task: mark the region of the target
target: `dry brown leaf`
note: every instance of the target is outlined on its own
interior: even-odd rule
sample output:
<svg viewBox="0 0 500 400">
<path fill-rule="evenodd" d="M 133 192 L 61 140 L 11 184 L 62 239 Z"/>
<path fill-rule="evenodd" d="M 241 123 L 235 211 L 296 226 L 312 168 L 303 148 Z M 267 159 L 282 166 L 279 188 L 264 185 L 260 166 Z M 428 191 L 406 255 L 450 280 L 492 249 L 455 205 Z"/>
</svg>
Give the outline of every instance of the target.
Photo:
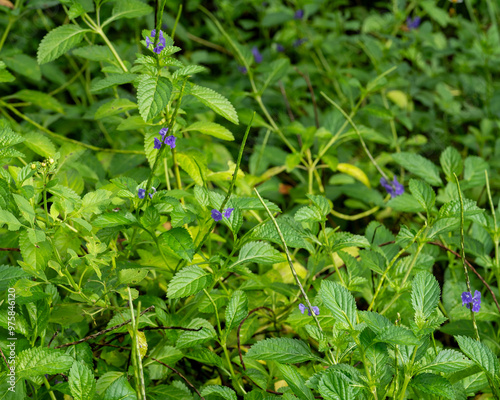
<svg viewBox="0 0 500 400">
<path fill-rule="evenodd" d="M 14 5 L 11 1 L 7 0 L 0 0 L 0 4 L 1 6 L 5 6 L 9 8 L 14 9 Z"/>
</svg>

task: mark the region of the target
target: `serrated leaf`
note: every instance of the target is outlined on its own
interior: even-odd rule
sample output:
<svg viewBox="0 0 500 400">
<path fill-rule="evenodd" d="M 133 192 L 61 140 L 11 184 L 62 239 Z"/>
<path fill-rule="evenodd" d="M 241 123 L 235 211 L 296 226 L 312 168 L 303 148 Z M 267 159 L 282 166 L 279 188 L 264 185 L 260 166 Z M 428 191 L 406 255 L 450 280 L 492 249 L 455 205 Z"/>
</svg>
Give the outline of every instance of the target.
<svg viewBox="0 0 500 400">
<path fill-rule="evenodd" d="M 0 211 L 0 228 L 4 226 L 3 225 L 7 224 L 9 232 L 10 231 L 17 231 L 22 225 L 20 221 L 11 213 L 9 211 L 1 210 Z"/>
<path fill-rule="evenodd" d="M 28 272 L 36 273 L 38 276 L 43 275 L 43 271 L 46 266 L 52 255 L 52 247 L 49 242 L 45 241 L 37 243 L 37 245 L 33 245 L 29 239 L 27 231 L 23 231 L 19 238 L 19 245 L 20 249 L 24 262 L 28 264 L 32 270 Z"/>
<path fill-rule="evenodd" d="M 30 276 L 20 268 L 12 266 L 4 265 L 0 265 L 0 291 L 3 291 L 7 289 L 12 281 L 16 281 L 22 278 Z"/>
<path fill-rule="evenodd" d="M 81 215 L 87 216 L 91 214 L 99 214 L 108 206 L 111 201 L 110 198 L 112 192 L 102 189 L 95 190 L 97 191 L 87 193 L 83 198 L 81 207 L 78 211 L 78 214 Z"/>
<path fill-rule="evenodd" d="M 274 361 L 282 363 L 294 364 L 313 360 L 323 362 L 323 360 L 313 354 L 307 344 L 300 340 L 288 338 L 271 338 L 259 341 L 251 347 L 245 357 L 251 359 L 269 361 Z"/>
<path fill-rule="evenodd" d="M 289 387 L 292 389 L 293 393 L 303 400 L 314 400 L 311 390 L 306 386 L 305 381 L 301 374 L 298 372 L 296 367 L 288 365 L 282 364 L 277 364 L 279 370 L 283 376 Z"/>
<path fill-rule="evenodd" d="M 441 154 L 440 159 L 440 163 L 446 176 L 446 179 L 450 182 L 455 182 L 454 173 L 458 176 L 462 173 L 463 167 L 462 157 L 459 152 L 455 148 L 450 146 L 445 149 Z"/>
<path fill-rule="evenodd" d="M 143 2 L 136 0 L 117 0 L 113 8 L 111 17 L 106 20 L 101 26 L 104 26 L 115 20 L 122 18 L 138 18 L 149 14 L 153 12 L 153 8 Z"/>
<path fill-rule="evenodd" d="M 118 280 L 120 284 L 128 285 L 133 284 L 135 285 L 139 283 L 146 277 L 148 273 L 148 269 L 140 268 L 127 268 L 125 269 L 121 269 L 118 273 Z"/>
<path fill-rule="evenodd" d="M 222 358 L 216 354 L 209 350 L 204 347 L 198 346 L 200 347 L 190 349 L 185 356 L 187 358 L 192 359 L 201 363 L 216 366 L 220 368 L 223 366 Z M 182 353 L 181 356 L 182 359 Z"/>
<path fill-rule="evenodd" d="M 58 58 L 81 42 L 86 32 L 91 32 L 91 29 L 83 29 L 75 25 L 64 25 L 50 31 L 42 40 L 38 48 L 37 59 L 39 64 L 45 64 Z"/>
<path fill-rule="evenodd" d="M 2 61 L 0 61 L 0 83 L 7 82 L 11 82 L 15 80 L 15 78 L 6 68 L 6 66 L 4 62 Z"/>
<path fill-rule="evenodd" d="M 13 146 L 24 141 L 24 137 L 14 132 L 10 127 L 5 120 L 0 120 L 0 150 Z"/>
<path fill-rule="evenodd" d="M 297 211 L 294 217 L 296 221 L 301 222 L 321 222 L 325 220 L 326 218 L 321 214 L 320 210 L 316 207 L 304 206 Z"/>
<path fill-rule="evenodd" d="M 422 325 L 424 321 L 428 319 L 437 306 L 440 298 L 440 287 L 435 277 L 431 274 L 425 271 L 417 273 L 412 283 L 412 290 L 411 295 L 412 305 L 415 312 L 415 321 L 419 327 Z"/>
<path fill-rule="evenodd" d="M 194 84 L 191 89 L 189 94 L 193 95 L 205 105 L 234 124 L 239 125 L 238 116 L 233 106 L 225 97 L 211 89 Z"/>
<path fill-rule="evenodd" d="M 248 314 L 248 299 L 245 293 L 241 290 L 235 290 L 232 295 L 227 306 L 225 315 L 226 319 L 226 336 L 229 335 L 230 331 L 238 325 Z"/>
<path fill-rule="evenodd" d="M 391 325 L 380 329 L 376 337 L 377 341 L 388 343 L 394 345 L 419 345 L 419 340 L 412 331 L 402 326 L 397 326 Z"/>
<path fill-rule="evenodd" d="M 72 366 L 74 359 L 70 356 L 65 354 L 59 350 L 51 349 L 40 347 L 36 347 L 34 348 L 30 348 L 19 353 L 16 360 L 16 374 L 22 378 L 30 378 L 46 374 L 50 374 L 65 373 Z"/>
<path fill-rule="evenodd" d="M 187 153 L 179 152 L 177 155 L 177 161 L 179 165 L 193 180 L 195 184 L 200 186 L 204 186 L 205 179 L 207 170 L 206 165 L 203 158 L 199 155 L 191 153 Z"/>
<path fill-rule="evenodd" d="M 173 88 L 171 82 L 166 78 L 159 76 L 154 77 L 147 75 L 141 75 L 138 79 L 137 99 L 138 101 L 139 112 L 144 121 L 146 122 L 159 115 L 169 103 L 172 93 Z"/>
<path fill-rule="evenodd" d="M 211 324 L 207 320 L 199 318 L 194 318 L 191 322 L 187 327 L 191 329 L 203 328 L 198 331 L 186 331 L 181 334 L 178 339 L 175 346 L 179 349 L 186 348 L 190 348 L 197 345 L 204 343 L 213 339 L 217 336 L 215 330 Z"/>
<path fill-rule="evenodd" d="M 82 361 L 76 361 L 71 368 L 69 374 L 69 387 L 74 400 L 93 400 L 96 392 L 96 382 L 94 378 L 94 374 L 92 370 Z"/>
<path fill-rule="evenodd" d="M 348 232 L 335 232 L 332 240 L 330 240 L 331 247 L 331 251 L 335 253 L 342 249 L 350 247 L 370 247 L 368 240 L 363 236 L 359 235 L 355 235 Z"/>
<path fill-rule="evenodd" d="M 170 298 L 180 298 L 189 296 L 197 293 L 209 286 L 213 280 L 213 274 L 195 265 L 191 266 L 188 266 L 184 268 L 175 275 L 168 286 L 167 297 Z"/>
<path fill-rule="evenodd" d="M 187 76 L 206 71 L 207 69 L 208 68 L 198 65 L 190 65 L 181 68 L 178 70 L 174 72 L 173 77 L 175 79 L 182 76 Z"/>
<path fill-rule="evenodd" d="M 387 318 L 375 312 L 369 311 L 357 311 L 360 317 L 367 325 L 371 330 L 377 334 L 381 332 L 383 328 L 387 327 L 392 325 L 391 321 Z"/>
<path fill-rule="evenodd" d="M 429 363 L 420 367 L 419 371 L 429 370 L 433 372 L 449 374 L 464 370 L 470 367 L 474 364 L 461 353 L 455 350 L 450 349 L 446 349 L 440 351 L 438 355 Z"/>
<path fill-rule="evenodd" d="M 332 400 L 353 400 L 356 398 L 350 385 L 350 380 L 343 374 L 337 371 L 333 370 L 328 370 L 322 375 L 318 385 L 318 389 L 320 393 L 325 399 Z"/>
<path fill-rule="evenodd" d="M 228 387 L 217 385 L 209 385 L 204 388 L 201 392 L 202 396 L 208 399 L 217 399 L 222 398 L 228 400 L 237 400 L 236 392 Z"/>
<path fill-rule="evenodd" d="M 270 85 L 276 82 L 281 79 L 286 75 L 290 65 L 290 62 L 288 58 L 283 58 L 276 60 L 271 63 L 268 68 L 270 72 L 265 76 L 265 81 L 261 89 L 262 93 Z"/>
<path fill-rule="evenodd" d="M 419 180 L 411 179 L 409 183 L 409 187 L 412 194 L 422 207 L 426 210 L 427 214 L 430 214 L 434 206 L 435 202 L 435 194 L 433 190 L 430 185 L 425 182 Z"/>
<path fill-rule="evenodd" d="M 437 166 L 433 163 L 427 159 L 420 155 L 412 153 L 406 152 L 401 152 L 399 153 L 392 154 L 393 160 L 409 171 L 423 179 L 430 184 L 434 186 L 441 186 L 442 182 L 439 174 L 439 170 Z"/>
<path fill-rule="evenodd" d="M 125 376 L 122 375 L 111 384 L 107 389 L 101 398 L 108 400 L 137 400 L 137 396 L 135 391 L 127 380 Z"/>
<path fill-rule="evenodd" d="M 240 264 L 248 263 L 269 264 L 279 263 L 284 261 L 284 257 L 282 256 L 280 252 L 275 249 L 269 244 L 265 242 L 249 242 L 242 246 L 237 261 L 228 268 L 232 268 Z"/>
<path fill-rule="evenodd" d="M 22 90 L 12 95 L 16 98 L 31 103 L 41 108 L 54 111 L 58 113 L 64 113 L 64 109 L 59 101 L 53 97 L 45 93 L 33 90 Z"/>
<path fill-rule="evenodd" d="M 39 133 L 35 132 L 31 132 L 24 135 L 25 140 L 24 144 L 36 153 L 44 157 L 48 158 L 54 156 L 56 152 L 56 148 L 52 141 L 47 137 Z"/>
<path fill-rule="evenodd" d="M 158 238 L 160 244 L 164 244 L 166 246 L 179 257 L 187 261 L 191 261 L 194 255 L 194 245 L 193 240 L 188 232 L 185 228 L 181 227 L 176 227 L 161 234 Z"/>
<path fill-rule="evenodd" d="M 403 193 L 403 194 L 390 199 L 387 203 L 387 207 L 390 207 L 397 211 L 418 213 L 416 212 L 424 212 L 425 208 L 420 204 L 416 198 L 411 195 L 407 193 Z"/>
<path fill-rule="evenodd" d="M 103 61 L 108 62 L 114 62 L 113 58 L 113 54 L 107 46 L 95 45 L 89 45 L 87 46 L 80 47 L 72 51 L 72 54 L 89 60 L 99 62 Z"/>
<path fill-rule="evenodd" d="M 137 105 L 131 101 L 125 98 L 121 98 L 117 99 L 114 99 L 104 104 L 98 108 L 94 116 L 95 119 L 99 119 L 111 116 L 125 112 L 129 110 L 137 108 Z"/>
<path fill-rule="evenodd" d="M 92 223 L 95 227 L 102 228 L 106 228 L 124 225 L 137 224 L 137 221 L 134 215 L 129 212 L 124 213 L 122 212 L 114 212 L 110 213 L 104 213 L 95 218 Z"/>
<path fill-rule="evenodd" d="M 346 288 L 332 281 L 323 281 L 319 293 L 325 306 L 332 311 L 332 313 L 336 320 L 343 323 L 348 327 L 354 327 L 356 324 L 356 304 L 353 296 Z"/>
<path fill-rule="evenodd" d="M 410 382 L 411 386 L 425 393 L 430 394 L 434 396 L 441 396 L 448 399 L 454 399 L 454 394 L 453 389 L 451 383 L 445 378 L 439 375 L 428 373 L 424 373 L 414 376 Z"/>
<path fill-rule="evenodd" d="M 130 83 L 134 81 L 137 77 L 137 74 L 127 73 L 121 74 L 113 74 L 101 79 L 93 80 L 90 86 L 90 92 L 94 93 L 119 85 Z"/>
<path fill-rule="evenodd" d="M 186 131 L 197 131 L 201 133 L 215 137 L 224 140 L 231 141 L 235 140 L 233 134 L 227 129 L 221 125 L 212 122 L 206 121 L 198 121 L 183 129 Z"/>
<path fill-rule="evenodd" d="M 497 357 L 494 354 L 486 345 L 467 336 L 455 336 L 460 348 L 464 354 L 480 367 L 485 373 L 491 377 L 499 375 L 500 370 L 500 364 Z"/>
</svg>

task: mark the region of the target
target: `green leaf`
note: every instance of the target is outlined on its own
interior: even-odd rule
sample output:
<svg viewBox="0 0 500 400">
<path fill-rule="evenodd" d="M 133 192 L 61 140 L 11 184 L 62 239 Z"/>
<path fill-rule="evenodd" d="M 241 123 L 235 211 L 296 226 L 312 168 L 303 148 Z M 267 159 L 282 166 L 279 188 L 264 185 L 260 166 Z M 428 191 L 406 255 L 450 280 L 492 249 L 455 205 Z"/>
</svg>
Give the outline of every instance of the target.
<svg viewBox="0 0 500 400">
<path fill-rule="evenodd" d="M 387 318 L 375 312 L 369 311 L 357 311 L 360 317 L 367 325 L 371 330 L 377 334 L 379 333 L 386 327 L 392 326 L 391 321 Z"/>
<path fill-rule="evenodd" d="M 427 271 L 422 271 L 417 273 L 412 283 L 412 290 L 411 295 L 412 305 L 415 312 L 415 321 L 420 328 L 426 319 L 427 320 L 437 307 L 440 297 L 440 287 L 435 277 Z"/>
<path fill-rule="evenodd" d="M 240 251 L 237 261 L 229 267 L 230 269 L 240 264 L 248 263 L 267 264 L 272 264 L 281 262 L 285 261 L 283 255 L 269 244 L 265 242 L 250 242 L 243 245 Z"/>
<path fill-rule="evenodd" d="M 227 129 L 221 125 L 213 122 L 205 121 L 198 121 L 185 128 L 184 127 L 184 131 L 198 131 L 204 134 L 212 136 L 224 140 L 231 141 L 235 140 L 233 134 Z"/>
<path fill-rule="evenodd" d="M 201 392 L 202 396 L 207 399 L 218 399 L 222 398 L 228 400 L 237 400 L 236 392 L 228 387 L 217 385 L 209 385 L 204 388 Z"/>
<path fill-rule="evenodd" d="M 291 366 L 283 364 L 277 364 L 278 368 L 283 376 L 284 379 L 295 395 L 304 400 L 314 400 L 311 390 L 306 385 L 304 379 L 295 366 Z"/>
<path fill-rule="evenodd" d="M 434 206 L 435 202 L 435 194 L 433 190 L 430 185 L 425 182 L 419 180 L 411 179 L 409 183 L 409 187 L 412 194 L 422 207 L 426 210 L 427 214 L 430 214 Z"/>
<path fill-rule="evenodd" d="M 120 98 L 118 99 L 114 99 L 104 104 L 98 108 L 94 116 L 95 119 L 99 119 L 111 116 L 125 112 L 129 110 L 137 108 L 137 105 L 133 102 L 125 98 Z"/>
<path fill-rule="evenodd" d="M 377 335 L 376 340 L 380 342 L 388 343 L 394 345 L 419 345 L 419 340 L 412 331 L 402 326 L 397 326 L 391 325 L 380 329 Z"/>
<path fill-rule="evenodd" d="M 172 299 L 186 297 L 195 294 L 208 287 L 213 282 L 213 274 L 195 265 L 191 265 L 184 268 L 175 275 L 168 286 L 167 297 Z"/>
<path fill-rule="evenodd" d="M 95 190 L 97 191 L 87 193 L 84 197 L 82 201 L 82 205 L 78 212 L 79 216 L 80 215 L 88 216 L 92 214 L 100 214 L 108 206 L 111 201 L 110 198 L 112 192 L 102 189 Z"/>
<path fill-rule="evenodd" d="M 270 85 L 276 82 L 281 79 L 287 74 L 290 64 L 289 59 L 287 58 L 283 58 L 276 60 L 271 63 L 268 68 L 270 72 L 266 75 L 264 84 L 261 89 L 262 93 Z"/>
<path fill-rule="evenodd" d="M 235 290 L 232 295 L 227 306 L 225 315 L 226 319 L 226 325 L 225 329 L 227 337 L 232 329 L 236 327 L 248 314 L 248 299 L 245 293 L 241 290 Z"/>
<path fill-rule="evenodd" d="M 312 201 L 314 206 L 320 211 L 322 215 L 326 217 L 330 213 L 332 209 L 332 205 L 330 201 L 325 197 L 324 196 L 307 194 L 306 196 Z"/>
<path fill-rule="evenodd" d="M 23 218 L 31 224 L 33 225 L 36 216 L 35 213 L 34 209 L 30 202 L 25 198 L 22 196 L 17 194 L 13 194 L 13 197 L 20 211 Z"/>
<path fill-rule="evenodd" d="M 138 18 L 149 14 L 153 12 L 153 8 L 143 2 L 136 0 L 116 0 L 113 8 L 111 17 L 106 20 L 101 26 L 104 26 L 115 20 L 122 18 Z"/>
<path fill-rule="evenodd" d="M 29 239 L 27 231 L 23 231 L 20 236 L 19 241 L 19 245 L 20 249 L 24 262 L 28 264 L 31 268 L 39 274 L 43 274 L 43 271 L 46 266 L 52 255 L 52 247 L 48 241 L 38 242 L 37 245 L 32 244 Z"/>
<path fill-rule="evenodd" d="M 356 304 L 353 296 L 346 288 L 332 281 L 322 281 L 319 293 L 325 306 L 332 311 L 332 313 L 336 320 L 343 323 L 349 327 L 354 327 L 356 324 Z"/>
<path fill-rule="evenodd" d="M 331 247 L 331 252 L 337 252 L 345 248 L 352 247 L 363 247 L 367 248 L 371 246 L 367 239 L 363 236 L 359 235 L 355 235 L 348 232 L 335 232 L 333 236 L 333 240 L 330 241 Z"/>
<path fill-rule="evenodd" d="M 321 222 L 325 220 L 326 218 L 321 214 L 320 210 L 316 207 L 304 206 L 297 211 L 294 217 L 296 221 L 301 222 Z"/>
<path fill-rule="evenodd" d="M 434 359 L 434 360 L 427 364 L 422 366 L 419 370 L 420 371 L 428 370 L 433 372 L 449 374 L 464 370 L 465 369 L 470 367 L 474 364 L 461 353 L 455 350 L 450 349 L 446 349 L 440 351 L 438 355 Z"/>
<path fill-rule="evenodd" d="M 181 227 L 177 227 L 162 233 L 158 238 L 160 244 L 164 244 L 166 246 L 179 257 L 187 261 L 191 261 L 193 257 L 195 252 L 193 240 L 188 232 L 185 228 Z"/>
<path fill-rule="evenodd" d="M 124 225 L 137 224 L 137 221 L 134 215 L 129 212 L 124 213 L 122 212 L 113 212 L 111 213 L 104 213 L 93 220 L 92 223 L 95 227 L 101 228 L 105 228 L 119 226 Z"/>
<path fill-rule="evenodd" d="M 445 28 L 451 20 L 451 19 L 447 12 L 441 8 L 437 6 L 434 0 L 426 0 L 421 2 L 421 6 L 430 17 L 438 23 L 441 27 Z"/>
<path fill-rule="evenodd" d="M 150 355 L 155 358 L 169 365 L 173 364 L 183 358 L 183 353 L 175 347 L 169 346 L 158 346 L 152 351 Z M 144 367 L 145 366 L 153 364 L 156 362 L 150 358 L 146 358 L 143 362 Z"/>
<path fill-rule="evenodd" d="M 142 75 L 138 78 L 137 101 L 138 99 L 139 112 L 144 121 L 146 122 L 159 115 L 169 103 L 172 93 L 173 88 L 171 82 L 166 78 L 159 76 L 154 77 L 147 75 Z"/>
<path fill-rule="evenodd" d="M 464 166 L 465 164 L 464 173 L 464 185 L 462 185 L 462 189 L 480 186 L 484 186 L 486 177 L 485 176 L 485 170 L 490 171 L 489 165 L 483 158 L 476 156 L 470 156 L 465 159 Z"/>
<path fill-rule="evenodd" d="M 312 360 L 324 362 L 323 360 L 313 354 L 307 344 L 300 340 L 288 338 L 271 338 L 259 341 L 251 347 L 245 357 L 251 359 L 269 361 L 274 361 L 282 363 L 294 364 Z"/>
<path fill-rule="evenodd" d="M 91 29 L 83 29 L 78 26 L 70 24 L 72 25 L 64 25 L 50 31 L 42 40 L 38 48 L 37 59 L 39 64 L 45 64 L 58 58 L 81 42 L 86 32 L 91 32 Z"/>
<path fill-rule="evenodd" d="M 207 71 L 207 68 L 199 65 L 190 65 L 183 67 L 174 72 L 173 76 L 174 80 L 182 76 L 189 76 L 198 73 Z"/>
<path fill-rule="evenodd" d="M 417 213 L 418 212 L 423 212 L 426 210 L 415 197 L 407 193 L 403 193 L 403 194 L 390 199 L 387 203 L 387 207 L 390 207 L 397 211 Z"/>
<path fill-rule="evenodd" d="M 448 399 L 455 399 L 453 388 L 450 382 L 445 378 L 441 376 L 430 373 L 422 373 L 412 378 L 410 385 L 416 389 L 433 396 L 441 396 Z"/>
<path fill-rule="evenodd" d="M 4 265 L 0 265 L 0 291 L 3 291 L 10 287 L 10 283 L 18 280 L 25 277 L 30 277 L 27 273 L 20 268 L 12 266 Z"/>
<path fill-rule="evenodd" d="M 193 95 L 205 105 L 234 124 L 238 125 L 238 116 L 233 106 L 225 97 L 211 89 L 194 84 L 191 89 L 189 94 Z"/>
<path fill-rule="evenodd" d="M 455 336 L 460 348 L 464 354 L 480 367 L 490 378 L 498 375 L 500 371 L 500 365 L 498 359 L 490 349 L 483 343 L 466 336 Z"/>
<path fill-rule="evenodd" d="M 455 182 L 454 173 L 458 176 L 462 173 L 463 167 L 462 157 L 459 152 L 455 148 L 450 146 L 445 149 L 441 154 L 440 159 L 440 163 L 446 176 L 446 179 L 450 182 Z"/>
<path fill-rule="evenodd" d="M 137 74 L 127 73 L 120 74 L 113 74 L 106 77 L 105 78 L 92 81 L 90 88 L 90 93 L 95 93 L 99 91 L 114 87 L 115 86 L 129 83 L 133 82 L 137 77 Z"/>
<path fill-rule="evenodd" d="M 137 400 L 137 396 L 135 391 L 132 387 L 127 380 L 125 376 L 122 375 L 111 384 L 107 389 L 102 398 L 108 400 Z"/>
<path fill-rule="evenodd" d="M 393 114 L 390 110 L 378 105 L 374 104 L 371 104 L 363 108 L 363 111 L 367 112 L 375 117 L 388 121 L 394 118 Z"/>
<path fill-rule="evenodd" d="M 6 66 L 4 62 L 2 61 L 0 61 L 0 83 L 9 82 L 11 82 L 15 80 L 15 78 L 6 68 Z"/>
<path fill-rule="evenodd" d="M 413 173 L 423 179 L 430 184 L 434 186 L 441 186 L 442 182 L 439 174 L 439 170 L 437 166 L 433 163 L 424 157 L 417 154 L 406 152 L 402 152 L 393 154 L 392 153 L 393 160 L 409 171 Z"/>
<path fill-rule="evenodd" d="M 195 184 L 200 186 L 204 186 L 207 169 L 206 165 L 203 158 L 200 154 L 194 153 L 179 152 L 177 155 L 177 161 L 179 165 L 193 180 Z"/>
<path fill-rule="evenodd" d="M 71 368 L 69 374 L 69 386 L 74 400 L 93 400 L 96 392 L 96 382 L 94 378 L 94 374 L 92 370 L 82 361 L 76 361 Z"/>
<path fill-rule="evenodd" d="M 89 45 L 85 46 L 72 50 L 72 54 L 92 61 L 101 62 L 110 62 L 110 63 L 114 62 L 114 58 L 112 53 L 110 49 L 106 46 L 98 45 Z"/>
<path fill-rule="evenodd" d="M 131 284 L 135 285 L 139 283 L 146 277 L 148 273 L 148 269 L 140 268 L 127 268 L 125 269 L 121 269 L 118 273 L 118 281 L 122 284 L 126 285 Z"/>
<path fill-rule="evenodd" d="M 223 366 L 222 358 L 217 355 L 208 349 L 204 347 L 198 346 L 200 347 L 190 349 L 190 351 L 184 356 L 187 358 L 192 359 L 201 363 L 205 364 L 212 365 L 222 368 Z M 182 353 L 180 358 L 182 358 Z"/>
<path fill-rule="evenodd" d="M 337 371 L 333 370 L 328 370 L 322 375 L 318 385 L 318 389 L 320 393 L 325 399 L 330 400 L 353 400 L 356 398 L 350 385 L 350 380 L 343 374 Z"/>
<path fill-rule="evenodd" d="M 37 132 L 31 132 L 24 135 L 25 140 L 24 144 L 33 151 L 38 154 L 46 158 L 49 158 L 54 156 L 56 152 L 56 148 L 52 141 L 47 137 Z"/>
<path fill-rule="evenodd" d="M 10 70 L 14 71 L 19 74 L 30 78 L 37 81 L 41 81 L 41 73 L 40 68 L 35 59 L 25 54 L 16 54 L 9 57 L 4 57 L 5 64 L 8 66 Z"/>
<path fill-rule="evenodd" d="M 31 90 L 21 90 L 12 96 L 26 102 L 31 103 L 41 108 L 54 111 L 58 113 L 64 113 L 64 109 L 59 101 L 53 97 L 45 93 L 37 91 Z"/>
<path fill-rule="evenodd" d="M 35 347 L 23 351 L 17 355 L 16 364 L 16 372 L 20 378 L 31 378 L 46 374 L 50 374 L 65 373 L 72 366 L 74 359 L 70 356 L 65 354 L 59 350 L 51 349 L 40 347 Z"/>
<path fill-rule="evenodd" d="M 7 224 L 8 228 L 8 230 L 13 231 L 17 231 L 22 225 L 20 221 L 11 213 L 9 211 L 1 210 L 0 211 L 0 228 L 4 226 L 3 225 Z"/>
<path fill-rule="evenodd" d="M 194 318 L 191 322 L 186 328 L 194 329 L 203 328 L 198 331 L 186 331 L 181 334 L 178 339 L 175 346 L 179 349 L 186 348 L 191 348 L 195 346 L 206 342 L 216 338 L 217 335 L 212 325 L 207 320 L 199 318 Z"/>
</svg>

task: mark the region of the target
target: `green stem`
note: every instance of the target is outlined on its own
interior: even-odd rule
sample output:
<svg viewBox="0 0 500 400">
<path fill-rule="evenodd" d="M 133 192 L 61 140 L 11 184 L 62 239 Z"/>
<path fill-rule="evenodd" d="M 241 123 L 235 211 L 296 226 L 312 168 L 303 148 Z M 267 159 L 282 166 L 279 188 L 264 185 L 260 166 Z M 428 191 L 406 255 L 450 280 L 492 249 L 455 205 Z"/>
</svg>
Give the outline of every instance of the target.
<svg viewBox="0 0 500 400">
<path fill-rule="evenodd" d="M 180 17 L 181 16 L 183 7 L 180 3 L 178 11 L 174 25 L 173 30 L 172 28 L 172 33 L 171 35 L 172 39 L 174 38 L 176 29 L 179 21 Z"/>
<path fill-rule="evenodd" d="M 328 236 L 326 230 L 326 225 L 324 221 L 321 224 L 326 242 L 327 250 L 331 257 L 332 263 L 335 269 L 336 274 L 339 278 L 343 286 L 347 288 L 347 286 L 336 264 L 333 253 L 331 250 Z"/>
<path fill-rule="evenodd" d="M 132 337 L 134 344 L 132 348 L 132 356 L 133 362 L 135 366 L 134 371 L 137 386 L 136 390 L 140 400 L 146 400 L 145 385 L 142 363 L 137 332 L 138 334 L 139 319 L 141 314 L 140 312 L 141 304 L 139 301 L 137 313 L 138 317 L 136 322 L 134 313 L 134 309 L 130 287 L 127 287 L 128 293 L 130 312 L 131 310 Z"/>
<path fill-rule="evenodd" d="M 55 396 L 47 379 L 45 376 L 43 376 L 44 384 L 48 391 L 50 396 L 51 400 L 57 400 Z"/>
<path fill-rule="evenodd" d="M 493 218 L 494 224 L 494 229 L 493 240 L 495 248 L 495 273 L 497 280 L 497 284 L 500 291 L 500 273 L 499 250 L 499 242 L 500 238 L 499 237 L 497 221 L 495 209 L 492 198 L 490 189 L 488 173 L 486 169 L 485 170 L 486 185 L 488 198 Z"/>
<path fill-rule="evenodd" d="M 109 40 L 106 35 L 103 31 L 101 27 L 95 27 L 95 32 L 100 35 L 108 47 L 111 51 L 113 55 L 124 72 L 128 72 L 127 68 L 124 64 L 122 60 L 116 51 L 116 50 L 113 45 Z"/>
<path fill-rule="evenodd" d="M 16 19 L 9 16 L 9 21 L 0 40 L 0 53 L 2 49 L 8 35 L 12 26 L 13 26 L 16 20 Z"/>
</svg>

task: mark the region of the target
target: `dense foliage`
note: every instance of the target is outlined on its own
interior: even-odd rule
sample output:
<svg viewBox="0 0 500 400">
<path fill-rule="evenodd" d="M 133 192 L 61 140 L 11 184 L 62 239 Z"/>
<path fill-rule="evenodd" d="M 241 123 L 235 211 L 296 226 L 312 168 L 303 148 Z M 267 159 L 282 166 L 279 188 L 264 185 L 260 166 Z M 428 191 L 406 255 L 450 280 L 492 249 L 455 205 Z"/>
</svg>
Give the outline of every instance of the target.
<svg viewBox="0 0 500 400">
<path fill-rule="evenodd" d="M 500 399 L 500 193 L 500 5 L 495 0 L 397 0 L 380 2 L 337 0 L 219 0 L 215 2 L 164 0 L 0 0 L 0 237 L 0 399 L 152 400 L 239 399 L 465 399 L 471 397 Z"/>
</svg>

